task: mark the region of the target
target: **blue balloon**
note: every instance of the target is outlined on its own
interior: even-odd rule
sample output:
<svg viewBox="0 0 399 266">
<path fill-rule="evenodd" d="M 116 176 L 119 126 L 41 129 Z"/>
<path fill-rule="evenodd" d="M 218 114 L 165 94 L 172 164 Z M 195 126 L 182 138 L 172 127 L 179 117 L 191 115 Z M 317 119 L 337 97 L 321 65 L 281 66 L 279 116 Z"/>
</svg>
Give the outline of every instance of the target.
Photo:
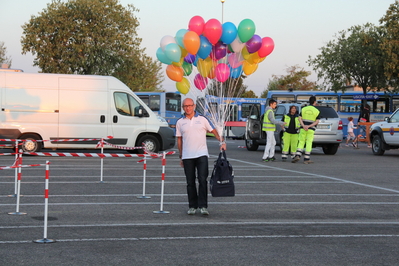
<svg viewBox="0 0 399 266">
<path fill-rule="evenodd" d="M 159 47 L 156 52 L 156 55 L 159 61 L 163 63 L 168 65 L 172 64 L 172 60 L 169 59 L 164 53 L 161 47 Z"/>
<path fill-rule="evenodd" d="M 201 35 L 200 38 L 200 47 L 197 53 L 198 56 L 202 59 L 206 59 L 209 55 L 210 54 L 212 49 L 212 45 L 209 41 L 205 36 Z"/>
<path fill-rule="evenodd" d="M 243 71 L 242 69 L 242 65 L 240 65 L 240 66 L 236 68 L 231 68 L 233 67 L 229 66 L 230 70 L 230 77 L 233 78 L 239 78 L 241 75 Z"/>
<path fill-rule="evenodd" d="M 231 22 L 227 22 L 222 25 L 222 34 L 221 39 L 225 44 L 229 44 L 232 43 L 235 39 L 237 35 L 237 30 L 236 26 L 232 23 Z"/>
<path fill-rule="evenodd" d="M 165 48 L 164 53 L 166 56 L 168 58 L 174 62 L 179 62 L 181 57 L 181 50 L 178 44 L 174 43 L 169 43 Z"/>
<path fill-rule="evenodd" d="M 176 34 L 175 39 L 177 43 L 180 47 L 184 48 L 183 39 L 184 35 L 189 31 L 185 29 L 180 29 Z"/>
<path fill-rule="evenodd" d="M 199 56 L 196 56 L 194 61 L 193 64 L 196 68 L 197 67 L 198 59 L 199 61 Z M 197 53 L 197 55 L 198 55 L 198 54 Z"/>
</svg>

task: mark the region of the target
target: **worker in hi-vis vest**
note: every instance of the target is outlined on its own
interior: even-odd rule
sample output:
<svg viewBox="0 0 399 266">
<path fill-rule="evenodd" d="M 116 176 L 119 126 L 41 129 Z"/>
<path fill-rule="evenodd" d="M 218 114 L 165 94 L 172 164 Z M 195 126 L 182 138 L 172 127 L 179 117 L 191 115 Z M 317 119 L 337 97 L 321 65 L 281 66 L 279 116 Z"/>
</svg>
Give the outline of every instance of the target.
<svg viewBox="0 0 399 266">
<path fill-rule="evenodd" d="M 309 104 L 311 105 L 302 108 L 301 113 L 299 117 L 299 122 L 300 120 L 301 127 L 299 135 L 299 140 L 296 154 L 291 163 L 295 163 L 299 161 L 304 149 L 305 145 L 306 145 L 304 156 L 304 163 L 307 164 L 314 163 L 310 159 L 310 153 L 311 153 L 314 134 L 316 127 L 319 122 L 320 116 L 319 118 L 320 111 L 315 107 L 316 103 L 316 97 L 312 95 L 309 99 Z"/>
<path fill-rule="evenodd" d="M 263 121 L 262 131 L 266 131 L 266 144 L 264 152 L 262 159 L 265 162 L 274 161 L 277 159 L 274 157 L 275 151 L 276 142 L 275 138 L 274 133 L 276 130 L 276 125 L 285 125 L 285 122 L 275 120 L 274 111 L 273 111 L 276 107 L 277 106 L 277 102 L 273 99 L 272 98 L 269 102 L 269 106 L 266 108 L 264 116 Z"/>
<path fill-rule="evenodd" d="M 284 115 L 282 119 L 286 124 L 284 127 L 283 139 L 282 160 L 286 161 L 288 157 L 289 151 L 291 151 L 291 159 L 293 159 L 298 145 L 298 135 L 300 127 L 299 116 L 297 112 L 297 106 L 293 105 L 289 107 L 289 112 L 285 115 Z"/>
</svg>

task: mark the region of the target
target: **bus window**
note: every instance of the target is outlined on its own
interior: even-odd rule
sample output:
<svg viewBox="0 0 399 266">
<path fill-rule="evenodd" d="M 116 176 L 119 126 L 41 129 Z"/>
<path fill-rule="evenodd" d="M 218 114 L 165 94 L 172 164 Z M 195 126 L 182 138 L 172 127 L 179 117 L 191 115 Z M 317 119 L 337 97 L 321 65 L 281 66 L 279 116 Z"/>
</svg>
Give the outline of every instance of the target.
<svg viewBox="0 0 399 266">
<path fill-rule="evenodd" d="M 160 109 L 160 96 L 158 95 L 150 95 L 149 102 L 148 106 L 149 106 L 152 111 L 159 111 Z"/>
<path fill-rule="evenodd" d="M 338 96 L 316 96 L 316 100 L 318 105 L 322 106 L 326 106 L 331 107 L 337 111 L 338 109 Z"/>
<path fill-rule="evenodd" d="M 238 106 L 235 104 L 221 104 L 220 106 L 220 110 L 221 114 L 223 112 L 228 114 L 228 121 L 238 121 Z M 228 109 L 226 111 L 226 108 L 230 108 Z"/>
<path fill-rule="evenodd" d="M 393 104 L 392 109 L 391 111 L 393 112 L 397 109 L 399 108 L 399 96 L 394 96 L 392 100 L 392 106 Z"/>
<path fill-rule="evenodd" d="M 247 119 L 250 114 L 250 109 L 251 111 L 252 106 L 257 105 L 259 110 L 261 109 L 260 104 L 256 103 L 258 104 L 250 103 L 243 103 L 241 106 L 241 119 Z"/>
<path fill-rule="evenodd" d="M 379 99 L 368 103 L 371 107 L 372 108 L 371 112 L 384 113 L 389 113 L 389 98 L 380 97 Z"/>
<path fill-rule="evenodd" d="M 166 110 L 168 111 L 172 111 L 181 112 L 181 96 L 180 94 L 172 93 L 166 93 Z"/>
<path fill-rule="evenodd" d="M 295 102 L 295 95 L 288 95 L 280 94 L 282 95 L 277 94 L 273 94 L 271 98 L 275 100 L 279 103 L 290 103 Z"/>
<path fill-rule="evenodd" d="M 302 105 L 300 106 L 308 105 L 309 103 L 309 99 L 311 95 L 297 95 L 297 99 L 296 102 L 300 104 Z"/>
<path fill-rule="evenodd" d="M 341 96 L 340 99 L 340 112 L 349 113 L 358 113 L 360 112 L 361 100 L 354 100 L 352 95 L 347 95 L 349 96 Z"/>
</svg>

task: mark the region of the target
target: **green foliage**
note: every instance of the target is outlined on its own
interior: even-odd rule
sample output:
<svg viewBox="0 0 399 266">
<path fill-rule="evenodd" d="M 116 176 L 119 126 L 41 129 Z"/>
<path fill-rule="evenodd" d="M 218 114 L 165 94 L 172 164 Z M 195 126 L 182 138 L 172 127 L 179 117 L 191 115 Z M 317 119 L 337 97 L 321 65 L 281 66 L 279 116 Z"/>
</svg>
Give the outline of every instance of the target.
<svg viewBox="0 0 399 266">
<path fill-rule="evenodd" d="M 222 83 L 216 80 L 215 79 L 211 80 L 211 83 L 207 90 L 208 95 L 213 95 L 221 97 L 242 97 L 241 95 L 245 93 L 247 88 L 247 86 L 243 84 L 243 80 L 247 77 L 243 75 L 241 77 L 237 78 L 230 78 L 226 80 L 226 81 Z"/>
<path fill-rule="evenodd" d="M 12 62 L 11 58 L 7 56 L 7 49 L 4 43 L 5 42 L 0 42 L 0 64 L 7 64 L 10 68 Z"/>
<path fill-rule="evenodd" d="M 335 91 L 345 90 L 345 86 L 353 80 L 363 89 L 365 94 L 368 88 L 374 88 L 378 90 L 387 87 L 386 81 L 383 70 L 384 58 L 380 46 L 383 35 L 383 29 L 369 23 L 362 26 L 354 26 L 345 31 L 339 32 L 335 39 L 328 42 L 326 46 L 321 48 L 321 53 L 314 58 L 309 57 L 308 63 L 317 73 L 318 79 L 323 81 L 323 87 L 328 90 L 331 89 Z"/>
<path fill-rule="evenodd" d="M 40 67 L 44 73 L 84 74 L 112 75 L 120 79 L 134 90 L 153 90 L 158 88 L 162 78 L 160 74 L 161 67 L 159 63 L 144 54 L 145 50 L 140 48 L 141 40 L 137 35 L 138 20 L 133 13 L 139 10 L 132 5 L 128 5 L 126 9 L 116 0 L 70 0 L 66 2 L 54 0 L 37 16 L 32 16 L 29 22 L 23 25 L 23 36 L 21 41 L 24 54 L 30 52 L 35 56 L 34 65 Z"/>
<path fill-rule="evenodd" d="M 383 52 L 385 57 L 384 72 L 389 84 L 395 91 L 399 91 L 399 2 L 395 0 L 395 3 L 391 4 L 384 17 L 380 18 L 380 22 L 385 30 L 385 35 L 381 44 L 381 48 Z"/>
<path fill-rule="evenodd" d="M 246 91 L 243 93 L 241 95 L 242 98 L 258 98 L 255 93 L 251 90 L 247 91 Z"/>
<path fill-rule="evenodd" d="M 307 77 L 311 75 L 311 72 L 305 70 L 297 65 L 286 68 L 287 75 L 283 75 L 279 76 L 275 75 L 272 76 L 272 81 L 270 79 L 266 89 L 262 92 L 261 97 L 266 98 L 268 91 L 273 90 L 287 90 L 292 88 L 296 90 L 316 90 L 316 83 L 307 80 Z"/>
</svg>

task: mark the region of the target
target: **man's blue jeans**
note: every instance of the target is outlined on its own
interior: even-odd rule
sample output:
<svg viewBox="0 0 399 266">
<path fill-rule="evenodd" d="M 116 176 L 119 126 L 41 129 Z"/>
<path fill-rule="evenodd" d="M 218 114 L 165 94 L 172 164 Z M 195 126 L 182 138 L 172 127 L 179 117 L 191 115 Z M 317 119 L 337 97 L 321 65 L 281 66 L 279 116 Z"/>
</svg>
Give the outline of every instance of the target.
<svg viewBox="0 0 399 266">
<path fill-rule="evenodd" d="M 187 191 L 189 204 L 189 208 L 199 208 L 208 207 L 208 201 L 207 199 L 208 195 L 208 191 L 207 178 L 209 173 L 208 166 L 208 156 L 201 156 L 201 157 L 189 159 L 184 159 L 183 161 L 184 171 L 186 176 L 187 186 Z M 198 178 L 199 187 L 198 188 L 198 194 L 197 191 L 196 182 L 196 178 Z"/>
</svg>

